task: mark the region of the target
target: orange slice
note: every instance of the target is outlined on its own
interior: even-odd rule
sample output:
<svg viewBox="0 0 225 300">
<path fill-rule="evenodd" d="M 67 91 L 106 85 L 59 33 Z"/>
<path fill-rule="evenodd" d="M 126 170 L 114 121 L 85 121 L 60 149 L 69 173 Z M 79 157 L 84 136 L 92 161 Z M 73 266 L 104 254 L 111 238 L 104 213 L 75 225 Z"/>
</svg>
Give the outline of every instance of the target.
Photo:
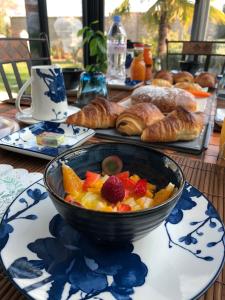
<svg viewBox="0 0 225 300">
<path fill-rule="evenodd" d="M 75 197 L 76 197 L 78 192 L 79 194 L 82 190 L 83 181 L 80 178 L 74 171 L 73 169 L 65 164 L 63 164 L 62 167 L 63 180 L 63 184 L 65 192 Z"/>
</svg>

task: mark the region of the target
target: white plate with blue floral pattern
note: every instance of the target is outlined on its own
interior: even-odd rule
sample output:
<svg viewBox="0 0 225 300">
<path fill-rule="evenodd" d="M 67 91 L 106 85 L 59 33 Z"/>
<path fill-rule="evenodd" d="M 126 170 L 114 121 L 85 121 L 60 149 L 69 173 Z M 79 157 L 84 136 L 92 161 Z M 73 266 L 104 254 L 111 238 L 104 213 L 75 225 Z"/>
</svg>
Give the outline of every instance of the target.
<svg viewBox="0 0 225 300">
<path fill-rule="evenodd" d="M 9 135 L 1 139 L 0 140 L 0 148 L 28 155 L 42 158 L 50 160 L 64 151 L 70 148 L 79 146 L 90 138 L 95 134 L 94 130 L 83 127 L 73 125 L 69 125 L 62 123 L 48 122 L 44 121 L 24 128 Z M 65 138 L 63 143 L 57 147 L 54 147 L 38 145 L 36 141 L 36 136 L 43 132 L 52 132 L 57 133 L 64 134 Z"/>
<path fill-rule="evenodd" d="M 20 291 L 30 299 L 40 300 L 51 299 L 65 300 L 85 299 L 124 300 L 137 299 L 172 300 L 195 299 L 204 293 L 216 279 L 223 267 L 225 246 L 224 227 L 216 210 L 206 198 L 195 188 L 190 185 L 186 184 L 182 197 L 166 221 L 146 237 L 136 242 L 119 247 L 101 247 L 92 243 L 73 229 L 60 217 L 51 201 L 41 179 L 30 186 L 18 196 L 3 216 L 0 233 L 1 261 L 6 272 Z"/>
</svg>

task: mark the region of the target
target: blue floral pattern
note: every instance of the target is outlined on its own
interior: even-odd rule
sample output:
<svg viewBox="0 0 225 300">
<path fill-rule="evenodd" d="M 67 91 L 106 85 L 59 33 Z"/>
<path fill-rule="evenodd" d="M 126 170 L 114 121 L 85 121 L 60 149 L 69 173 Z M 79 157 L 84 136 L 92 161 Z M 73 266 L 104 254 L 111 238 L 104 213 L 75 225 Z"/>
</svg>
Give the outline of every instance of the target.
<svg viewBox="0 0 225 300">
<path fill-rule="evenodd" d="M 164 224 L 166 229 L 167 234 L 169 239 L 169 249 L 174 245 L 178 246 L 183 249 L 190 252 L 197 258 L 202 259 L 206 261 L 211 261 L 215 258 L 209 255 L 202 255 L 202 250 L 197 247 L 199 240 L 204 236 L 204 227 L 208 226 L 213 229 L 220 233 L 221 233 L 219 239 L 207 243 L 206 247 L 215 247 L 218 243 L 223 243 L 225 249 L 225 235 L 224 228 L 218 215 L 215 209 L 209 201 L 206 208 L 205 213 L 205 218 L 201 220 L 195 220 L 190 223 L 190 231 L 185 235 L 178 238 L 178 241 L 174 241 L 171 236 L 170 231 L 168 228 L 168 224 L 178 225 L 183 219 L 186 210 L 190 210 L 197 206 L 197 202 L 202 194 L 192 186 L 187 183 L 181 198 Z"/>
<path fill-rule="evenodd" d="M 0 140 L 0 145 L 11 146 L 10 149 L 13 150 L 13 148 L 18 149 L 24 153 L 28 153 L 32 155 L 33 152 L 38 153 L 47 158 L 52 157 L 52 158 L 58 155 L 72 147 L 74 147 L 82 141 L 87 139 L 94 135 L 94 130 L 82 127 L 60 123 L 44 121 L 45 122 L 40 122 L 30 126 L 22 129 L 10 135 L 5 137 Z M 37 145 L 36 140 L 36 136 L 44 132 L 52 132 L 66 135 L 65 136 L 65 140 L 62 144 L 57 147 L 53 147 L 47 146 Z"/>
<path fill-rule="evenodd" d="M 42 78 L 45 84 L 48 89 L 45 93 L 45 95 L 49 97 L 53 102 L 57 103 L 65 101 L 66 97 L 66 93 L 65 88 L 63 76 L 62 72 L 60 68 L 58 70 L 57 67 L 54 71 L 50 69 L 48 70 L 49 72 L 49 74 L 47 74 L 43 72 L 39 69 L 36 70 L 37 75 L 41 78 Z"/>
<path fill-rule="evenodd" d="M 13 228 L 9 223 L 14 220 L 19 219 L 36 220 L 37 216 L 33 214 L 29 214 L 25 216 L 23 214 L 32 207 L 36 205 L 41 201 L 46 199 L 48 197 L 48 193 L 37 188 L 33 189 L 35 190 L 29 189 L 26 191 L 28 198 L 29 200 L 30 198 L 29 204 L 27 199 L 21 198 L 19 199 L 19 203 L 20 201 L 22 207 L 21 210 L 12 215 L 10 215 L 10 208 L 8 209 L 3 218 L 2 221 L 0 228 L 0 251 L 4 248 L 9 238 L 9 234 L 13 232 Z"/>
<path fill-rule="evenodd" d="M 131 300 L 139 287 L 143 286 L 146 282 L 146 277 L 151 284 L 152 273 L 150 264 L 143 261 L 143 257 L 136 253 L 134 245 L 130 243 L 116 247 L 100 246 L 92 242 L 71 227 L 57 214 L 51 213 L 47 222 L 48 230 L 45 234 L 25 244 L 27 248 L 24 255 L 16 256 L 7 267 L 7 271 L 15 282 L 26 280 L 24 292 L 29 294 L 43 286 L 48 299 L 61 300 L 64 293 L 64 299 L 69 299 L 76 294 L 76 299 L 105 299 L 106 292 L 118 300 Z M 213 256 L 201 257 L 201 250 L 194 252 L 189 246 L 198 245 L 198 239 L 204 235 L 203 228 L 207 226 L 218 235 L 211 234 L 211 237 L 220 236 L 217 240 L 207 240 L 206 251 L 222 244 L 224 250 L 224 228 L 214 207 L 202 197 L 201 193 L 187 183 L 183 195 L 175 208 L 162 227 L 165 237 L 169 237 L 169 248 L 172 252 L 173 246 L 177 246 L 199 258 L 206 264 L 214 260 Z M 36 222 L 42 217 L 41 210 L 35 208 L 45 205 L 50 201 L 42 181 L 38 182 L 27 188 L 16 200 L 17 206 L 8 209 L 3 218 L 0 228 L 0 249 L 7 247 L 7 243 L 10 236 L 14 231 L 14 221 L 25 222 L 29 227 L 29 222 Z M 206 208 L 204 212 L 205 217 L 199 221 L 192 218 L 184 225 L 187 221 L 186 217 L 194 209 L 201 206 L 203 201 Z M 181 235 L 176 232 L 174 240 L 173 229 L 183 223 L 185 234 Z M 68 290 L 65 298 L 65 288 Z M 187 228 L 192 228 L 187 233 Z M 198 201 L 202 200 L 200 206 Z"/>
</svg>

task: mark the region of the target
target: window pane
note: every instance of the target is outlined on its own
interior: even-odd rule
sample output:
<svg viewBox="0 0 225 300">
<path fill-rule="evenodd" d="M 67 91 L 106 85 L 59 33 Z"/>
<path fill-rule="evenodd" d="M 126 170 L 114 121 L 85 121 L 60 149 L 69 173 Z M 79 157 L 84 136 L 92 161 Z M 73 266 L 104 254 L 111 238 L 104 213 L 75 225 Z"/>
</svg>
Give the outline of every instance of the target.
<svg viewBox="0 0 225 300">
<path fill-rule="evenodd" d="M 219 43 L 214 45 L 216 46 L 213 49 L 214 52 L 218 54 L 225 55 L 225 0 L 215 0 L 210 2 L 210 9 L 207 29 L 206 36 L 206 40 L 211 41 L 217 41 L 224 42 L 224 44 Z M 222 66 L 224 63 L 224 56 L 212 56 L 210 62 L 210 71 L 212 71 L 216 73 L 220 73 L 221 71 Z"/>
<path fill-rule="evenodd" d="M 13 0 L 1 0 L 0 19 L 0 37 L 27 37 L 26 13 L 25 10 L 25 0 L 19 0 L 21 1 Z"/>
<path fill-rule="evenodd" d="M 182 6 L 180 1 L 173 1 L 173 5 L 171 5 L 171 1 L 167 0 L 166 1 L 144 0 L 113 0 L 115 1 L 105 0 L 105 28 L 107 32 L 112 21 L 112 15 L 117 14 L 122 15 L 122 22 L 127 33 L 128 39 L 135 41 L 143 42 L 152 45 L 152 51 L 154 56 L 158 55 L 163 56 L 166 52 L 166 48 L 165 39 L 174 40 L 190 40 L 192 22 L 194 7 L 194 1 L 182 1 Z M 174 61 L 177 61 L 177 58 L 173 57 Z"/>
<path fill-rule="evenodd" d="M 210 9 L 208 23 L 206 37 L 207 40 L 218 40 L 225 41 L 225 0 L 215 0 L 210 2 Z"/>
<path fill-rule="evenodd" d="M 49 27 L 49 31 L 51 51 L 51 59 L 53 63 L 59 64 L 63 67 L 82 67 L 83 63 L 83 51 L 81 43 L 81 38 L 78 38 L 77 35 L 78 30 L 82 28 L 82 1 L 66 0 L 56 4 L 56 0 L 47 0 L 48 21 Z"/>
</svg>

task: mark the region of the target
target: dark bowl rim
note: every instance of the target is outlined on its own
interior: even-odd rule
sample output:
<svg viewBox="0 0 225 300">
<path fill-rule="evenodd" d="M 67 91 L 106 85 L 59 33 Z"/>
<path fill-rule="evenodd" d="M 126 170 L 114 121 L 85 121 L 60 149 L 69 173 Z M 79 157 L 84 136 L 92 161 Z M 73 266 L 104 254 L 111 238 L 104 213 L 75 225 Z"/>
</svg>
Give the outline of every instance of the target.
<svg viewBox="0 0 225 300">
<path fill-rule="evenodd" d="M 130 217 L 142 215 L 149 213 L 149 211 L 154 211 L 158 210 L 162 207 L 167 205 L 171 202 L 182 193 L 185 185 L 185 179 L 184 174 L 182 170 L 176 161 L 165 154 L 149 146 L 134 144 L 135 143 L 119 142 L 103 142 L 99 143 L 78 146 L 80 147 L 70 149 L 64 152 L 57 156 L 48 163 L 45 168 L 44 175 L 43 180 L 44 178 L 44 184 L 47 190 L 51 194 L 53 194 L 56 199 L 61 203 L 69 207 L 75 207 L 79 210 L 86 211 L 92 214 L 103 216 L 109 215 L 111 216 Z M 47 179 L 47 173 L 52 164 L 57 161 L 61 159 L 65 156 L 80 150 L 87 149 L 97 146 L 101 145 L 105 145 L 107 144 L 117 145 L 120 144 L 127 145 L 136 146 L 140 148 L 145 148 L 158 154 L 164 156 L 173 162 L 178 168 L 181 174 L 182 178 L 181 184 L 175 193 L 171 197 L 161 204 L 153 207 L 136 211 L 124 212 L 111 212 L 99 211 L 85 208 L 76 204 L 72 204 L 68 203 L 56 193 L 52 189 L 49 185 Z"/>
</svg>

